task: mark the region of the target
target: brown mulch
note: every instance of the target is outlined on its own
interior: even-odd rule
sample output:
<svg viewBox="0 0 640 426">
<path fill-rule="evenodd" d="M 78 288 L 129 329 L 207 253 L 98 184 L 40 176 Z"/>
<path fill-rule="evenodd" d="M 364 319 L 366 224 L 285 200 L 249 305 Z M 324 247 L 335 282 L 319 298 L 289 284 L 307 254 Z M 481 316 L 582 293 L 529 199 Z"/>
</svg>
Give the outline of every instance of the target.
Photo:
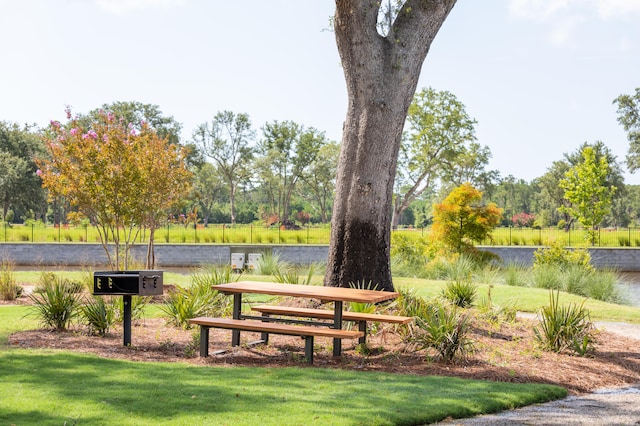
<svg viewBox="0 0 640 426">
<path fill-rule="evenodd" d="M 517 319 L 512 323 L 494 323 L 476 319 L 472 337 L 476 349 L 463 360 L 450 364 L 439 361 L 433 352 L 418 351 L 404 342 L 391 326 L 382 327 L 376 334 L 368 336 L 368 345 L 372 353 L 365 355 L 356 350 L 357 341 L 343 341 L 343 356 L 335 358 L 331 355 L 331 339 L 315 338 L 314 367 L 424 375 L 437 375 L 510 382 L 530 382 L 554 384 L 565 387 L 573 394 L 587 393 L 600 388 L 621 387 L 640 383 L 640 341 L 604 331 L 600 332 L 595 350 L 590 356 L 582 357 L 566 353 L 558 354 L 541 351 L 537 346 L 532 331 L 535 321 L 526 319 Z M 269 345 L 249 345 L 260 337 L 258 333 L 242 333 L 242 345 L 233 349 L 230 345 L 230 331 L 210 329 L 210 355 L 207 359 L 198 357 L 198 347 L 195 341 L 199 329 L 185 330 L 166 325 L 164 319 L 147 319 L 136 322 L 132 328 L 132 346 L 123 347 L 122 328 L 117 327 L 105 337 L 90 336 L 83 328 L 62 332 L 48 330 L 34 330 L 15 333 L 9 338 L 10 346 L 25 348 L 55 348 L 95 354 L 103 357 L 141 361 L 184 362 L 198 365 L 221 366 L 258 366 L 262 367 L 307 366 L 304 357 L 304 341 L 296 337 L 271 335 Z M 218 349 L 227 349 L 225 353 L 218 355 L 213 354 Z"/>
</svg>

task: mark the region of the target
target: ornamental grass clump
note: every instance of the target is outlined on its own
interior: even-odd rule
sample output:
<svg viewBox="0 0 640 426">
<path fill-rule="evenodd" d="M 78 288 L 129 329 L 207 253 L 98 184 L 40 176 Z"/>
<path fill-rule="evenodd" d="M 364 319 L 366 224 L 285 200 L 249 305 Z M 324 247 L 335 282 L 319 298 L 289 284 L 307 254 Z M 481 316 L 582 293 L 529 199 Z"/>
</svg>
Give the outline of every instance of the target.
<svg viewBox="0 0 640 426">
<path fill-rule="evenodd" d="M 474 347 L 474 343 L 468 336 L 471 330 L 471 321 L 469 312 L 460 314 L 456 306 L 439 301 L 435 301 L 423 315 L 414 318 L 415 327 L 413 335 L 410 340 L 416 344 L 420 349 L 435 349 L 442 360 L 449 363 L 458 358 L 464 358 Z"/>
<path fill-rule="evenodd" d="M 90 333 L 101 336 L 105 336 L 116 322 L 115 304 L 105 301 L 105 297 L 93 296 L 88 298 L 83 305 L 81 305 L 80 310 L 83 321 L 88 327 Z"/>
<path fill-rule="evenodd" d="M 253 273 L 259 275 L 275 275 L 278 271 L 287 269 L 288 265 L 280 259 L 280 257 L 276 252 L 275 255 L 272 251 L 268 250 L 262 253 L 256 264 L 256 268 L 254 269 Z"/>
<path fill-rule="evenodd" d="M 200 316 L 229 316 L 232 310 L 231 299 L 212 289 L 212 285 L 239 280 L 239 275 L 233 274 L 224 267 L 220 268 L 210 267 L 191 276 L 191 287 L 184 287 L 176 286 L 175 290 L 169 292 L 165 297 L 165 303 L 159 307 L 168 319 L 170 324 L 187 329 L 192 327 L 188 320 Z"/>
<path fill-rule="evenodd" d="M 73 321 L 79 316 L 82 299 L 82 284 L 76 283 L 60 277 L 54 274 L 43 274 L 41 284 L 33 293 L 29 294 L 29 298 L 33 303 L 34 314 L 45 326 L 53 328 L 58 331 L 65 331 Z"/>
<path fill-rule="evenodd" d="M 17 285 L 15 277 L 13 271 L 13 267 L 12 263 L 4 259 L 0 265 L 0 299 L 9 301 L 14 300 L 20 296 L 22 292 L 22 286 Z"/>
<path fill-rule="evenodd" d="M 542 308 L 540 315 L 540 324 L 533 329 L 536 338 L 544 350 L 555 352 L 560 352 L 564 350 L 571 350 L 581 355 L 585 355 L 592 350 L 596 331 L 591 321 L 589 312 L 584 306 L 584 301 L 580 304 L 570 303 L 566 305 L 559 305 L 559 290 L 550 290 L 549 295 L 550 304 Z"/>
<path fill-rule="evenodd" d="M 447 283 L 446 287 L 442 291 L 442 296 L 456 306 L 463 308 L 471 307 L 476 299 L 477 293 L 477 286 L 470 281 L 466 280 L 456 281 Z"/>
</svg>

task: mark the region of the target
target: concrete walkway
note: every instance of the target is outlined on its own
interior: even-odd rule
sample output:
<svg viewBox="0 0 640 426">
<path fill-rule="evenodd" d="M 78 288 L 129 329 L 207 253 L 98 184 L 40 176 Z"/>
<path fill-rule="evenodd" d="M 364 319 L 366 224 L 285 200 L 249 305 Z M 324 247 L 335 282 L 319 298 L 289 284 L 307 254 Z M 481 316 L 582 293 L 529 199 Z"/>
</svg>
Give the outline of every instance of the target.
<svg viewBox="0 0 640 426">
<path fill-rule="evenodd" d="M 570 396 L 563 399 L 541 404 L 537 404 L 513 410 L 504 411 L 496 414 L 479 416 L 473 418 L 447 421 L 439 423 L 449 425 L 484 425 L 488 426 L 537 425 L 640 425 L 640 384 L 630 387 L 614 389 L 603 389 L 590 394 L 578 396 Z M 593 322 L 597 328 L 628 337 L 640 340 L 640 325 L 617 322 Z M 518 316 L 525 318 L 535 318 L 535 314 L 519 313 Z"/>
</svg>

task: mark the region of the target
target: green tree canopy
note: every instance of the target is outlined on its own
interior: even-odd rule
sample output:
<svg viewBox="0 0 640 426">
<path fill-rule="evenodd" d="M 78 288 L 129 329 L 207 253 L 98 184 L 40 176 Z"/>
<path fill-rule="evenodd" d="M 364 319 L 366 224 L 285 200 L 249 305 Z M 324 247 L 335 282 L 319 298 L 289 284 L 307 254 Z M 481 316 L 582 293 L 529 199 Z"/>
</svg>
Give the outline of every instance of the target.
<svg viewBox="0 0 640 426">
<path fill-rule="evenodd" d="M 400 217 L 413 201 L 427 191 L 433 190 L 440 178 L 453 176 L 459 173 L 467 166 L 468 152 L 471 148 L 471 144 L 475 139 L 475 120 L 468 115 L 463 104 L 449 91 L 437 91 L 432 88 L 425 88 L 415 95 L 409 108 L 398 159 L 394 194 L 392 226 L 397 227 Z"/>
<path fill-rule="evenodd" d="M 320 148 L 328 143 L 324 133 L 312 128 L 308 128 L 291 121 L 278 122 L 274 121 L 263 126 L 263 139 L 259 142 L 258 150 L 261 156 L 257 163 L 257 167 L 262 186 L 270 195 L 272 213 L 276 215 L 280 221 L 288 220 L 290 213 L 290 202 L 298 183 L 305 175 L 307 169 L 316 160 Z"/>
<path fill-rule="evenodd" d="M 203 154 L 214 161 L 218 171 L 226 183 L 230 199 L 231 223 L 236 223 L 236 209 L 235 205 L 237 192 L 240 187 L 247 184 L 253 175 L 253 171 L 251 167 L 254 157 L 255 150 L 251 145 L 255 137 L 249 116 L 243 113 L 235 114 L 230 111 L 223 111 L 216 114 L 211 122 L 202 124 L 194 131 L 193 138 Z"/>
<path fill-rule="evenodd" d="M 80 115 L 77 117 L 79 123 L 88 128 L 94 123 L 105 120 L 110 113 L 127 126 L 131 126 L 139 132 L 144 124 L 152 130 L 162 139 L 166 139 L 171 144 L 179 144 L 182 125 L 171 116 L 164 116 L 159 106 L 151 104 L 146 104 L 136 101 L 117 101 L 110 104 L 104 104 L 99 108 L 92 110 L 84 116 Z"/>
<path fill-rule="evenodd" d="M 595 229 L 601 222 L 605 215 L 609 214 L 616 188 L 607 182 L 610 169 L 607 160 L 604 156 L 597 160 L 594 148 L 588 146 L 583 149 L 583 162 L 575 165 L 565 173 L 565 178 L 559 181 L 559 187 L 564 190 L 564 197 L 572 204 L 568 206 L 561 206 L 559 210 L 567 213 L 578 220 L 584 227 L 591 228 L 591 232 L 587 233 L 588 242 L 592 244 L 595 242 Z"/>
<path fill-rule="evenodd" d="M 40 140 L 39 134 L 29 125 L 22 126 L 5 122 L 0 122 L 0 205 L 2 209 L 2 219 L 6 220 L 9 211 L 26 216 L 30 209 L 43 218 L 46 212 L 46 198 L 39 179 L 36 174 L 37 168 L 34 158 L 44 153 L 44 146 Z"/>
<path fill-rule="evenodd" d="M 629 145 L 627 157 L 627 166 L 632 173 L 640 168 L 640 88 L 636 88 L 634 95 L 621 94 L 612 102 L 617 105 L 618 122 L 622 125 L 627 134 Z"/>
</svg>

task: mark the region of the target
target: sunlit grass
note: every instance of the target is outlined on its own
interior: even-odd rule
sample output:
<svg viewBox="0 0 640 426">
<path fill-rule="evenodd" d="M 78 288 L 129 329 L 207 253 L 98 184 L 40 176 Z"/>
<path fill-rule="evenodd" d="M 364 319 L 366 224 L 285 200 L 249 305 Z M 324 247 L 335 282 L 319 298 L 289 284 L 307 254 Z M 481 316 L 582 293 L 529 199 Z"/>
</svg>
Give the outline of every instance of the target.
<svg viewBox="0 0 640 426">
<path fill-rule="evenodd" d="M 163 425 L 297 425 L 301 424 L 370 425 L 425 424 L 451 417 L 466 417 L 559 398 L 566 395 L 566 390 L 551 385 L 502 383 L 451 378 L 311 368 L 200 367 L 179 363 L 136 363 L 62 351 L 36 350 L 0 350 L 0 377 L 4 378 L 0 391 L 0 423 L 51 425 L 74 424 Z"/>
<path fill-rule="evenodd" d="M 156 232 L 156 244 L 168 243 L 173 244 L 188 243 L 227 244 L 330 244 L 330 228 L 328 224 L 305 226 L 298 230 L 284 230 L 276 226 L 267 226 L 259 224 L 211 224 L 206 227 L 199 225 L 197 227 L 172 224 L 159 228 Z M 556 227 L 550 227 L 541 229 L 500 227 L 493 230 L 491 239 L 482 243 L 487 245 L 510 246 L 547 246 L 557 241 L 566 246 L 584 246 L 586 242 L 586 231 L 582 229 L 572 229 L 568 232 Z M 82 242 L 97 243 L 101 241 L 95 227 L 72 226 L 64 227 L 45 226 L 41 224 L 29 225 L 12 224 L 0 226 L 0 242 Z M 596 246 L 607 247 L 637 247 L 640 243 L 640 228 L 600 229 L 596 236 Z M 391 231 L 411 238 L 417 239 L 429 235 L 431 228 L 402 228 Z M 148 232 L 141 232 L 135 243 L 146 243 L 149 237 Z"/>
</svg>

